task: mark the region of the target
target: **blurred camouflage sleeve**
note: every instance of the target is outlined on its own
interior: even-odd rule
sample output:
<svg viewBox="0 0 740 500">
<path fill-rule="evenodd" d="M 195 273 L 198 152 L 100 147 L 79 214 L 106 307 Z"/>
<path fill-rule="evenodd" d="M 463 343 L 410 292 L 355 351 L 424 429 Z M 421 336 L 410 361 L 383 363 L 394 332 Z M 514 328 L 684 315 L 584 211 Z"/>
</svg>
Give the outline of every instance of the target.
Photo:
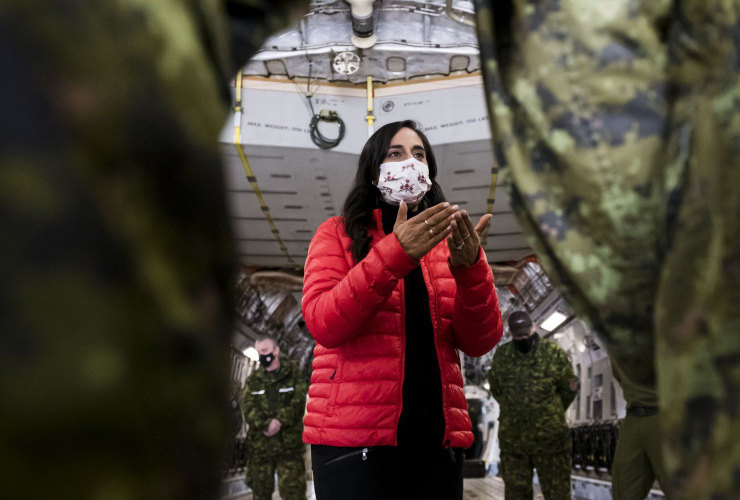
<svg viewBox="0 0 740 500">
<path fill-rule="evenodd" d="M 740 438 L 740 384 L 736 375 L 740 369 L 740 190 L 740 153 L 740 34 L 740 0 L 588 1 L 475 0 L 476 17 L 496 158 L 510 187 L 514 210 L 541 262 L 578 314 L 589 321 L 606 347 L 629 405 L 660 406 L 666 466 L 672 483 L 662 487 L 676 498 L 736 498 L 740 493 Z"/>
<path fill-rule="evenodd" d="M 557 360 L 557 371 L 559 375 L 557 378 L 557 389 L 563 403 L 563 407 L 566 411 L 574 400 L 579 390 L 579 382 L 577 379 L 570 360 L 565 352 L 558 347 Z"/>
<path fill-rule="evenodd" d="M 6 402 L 0 409 L 0 461 L 3 471 L 0 498 L 36 497 L 61 499 L 212 499 L 218 496 L 222 459 L 228 444 L 229 339 L 233 314 L 233 259 L 217 138 L 226 116 L 225 97 L 231 77 L 228 24 L 222 0 L 191 0 L 94 2 L 83 0 L 43 3 L 7 0 L 0 3 L 0 243 L 0 397 Z M 256 37 L 243 48 L 243 57 L 260 45 Z M 265 6 L 281 9 L 281 1 Z"/>
<path fill-rule="evenodd" d="M 488 372 L 489 391 L 494 398 L 495 399 L 500 395 L 499 390 L 499 381 L 497 373 L 498 365 L 497 358 L 495 354 L 491 363 L 489 374 Z"/>
<path fill-rule="evenodd" d="M 278 421 L 287 426 L 293 426 L 301 421 L 305 413 L 306 401 L 306 397 L 308 390 L 308 383 L 303 373 L 296 369 L 296 377 L 294 381 L 294 387 L 293 396 L 290 404 L 279 409 L 275 417 Z"/>
</svg>

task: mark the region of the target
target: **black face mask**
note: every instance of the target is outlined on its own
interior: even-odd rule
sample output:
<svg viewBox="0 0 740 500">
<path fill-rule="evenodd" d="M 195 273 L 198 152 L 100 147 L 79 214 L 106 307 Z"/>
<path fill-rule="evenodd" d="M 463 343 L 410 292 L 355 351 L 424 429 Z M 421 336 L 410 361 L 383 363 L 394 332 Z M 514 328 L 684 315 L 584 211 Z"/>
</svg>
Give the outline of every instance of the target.
<svg viewBox="0 0 740 500">
<path fill-rule="evenodd" d="M 523 339 L 514 339 L 513 342 L 515 346 L 519 351 L 523 353 L 527 353 L 534 347 L 536 340 L 536 335 L 532 335 L 528 337 Z"/>
<path fill-rule="evenodd" d="M 264 355 L 260 355 L 259 357 L 259 361 L 262 366 L 266 368 L 274 361 L 275 357 L 274 353 L 269 353 L 271 354 Z"/>
</svg>

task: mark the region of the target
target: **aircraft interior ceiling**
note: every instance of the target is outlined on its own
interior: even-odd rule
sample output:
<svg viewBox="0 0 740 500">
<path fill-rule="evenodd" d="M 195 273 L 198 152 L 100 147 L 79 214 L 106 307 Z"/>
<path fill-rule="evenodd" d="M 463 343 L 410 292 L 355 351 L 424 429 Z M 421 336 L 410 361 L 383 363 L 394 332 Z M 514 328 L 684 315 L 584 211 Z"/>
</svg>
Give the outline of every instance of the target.
<svg viewBox="0 0 740 500">
<path fill-rule="evenodd" d="M 267 42 L 244 69 L 245 75 L 258 76 L 312 77 L 333 82 L 346 82 L 364 85 L 368 75 L 378 82 L 401 81 L 435 74 L 448 75 L 456 71 L 472 72 L 481 69 L 475 27 L 455 21 L 445 14 L 446 6 L 445 1 L 395 1 L 377 2 L 372 12 L 374 25 L 371 36 L 363 39 L 357 38 L 350 5 L 342 0 L 312 2 L 310 13 L 304 17 L 299 25 L 276 35 Z M 451 4 L 464 18 L 471 19 L 473 14 L 472 2 L 454 0 Z M 342 72 L 337 69 L 346 64 L 359 66 L 357 72 Z M 336 57 L 343 52 L 348 55 Z"/>
</svg>

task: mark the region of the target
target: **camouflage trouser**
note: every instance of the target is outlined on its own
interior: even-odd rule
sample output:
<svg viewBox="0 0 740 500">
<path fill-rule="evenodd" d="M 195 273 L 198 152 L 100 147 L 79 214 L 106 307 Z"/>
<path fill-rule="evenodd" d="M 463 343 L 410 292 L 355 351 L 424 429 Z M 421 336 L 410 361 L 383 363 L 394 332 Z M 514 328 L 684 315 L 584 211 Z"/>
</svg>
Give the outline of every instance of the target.
<svg viewBox="0 0 740 500">
<path fill-rule="evenodd" d="M 510 183 L 513 203 L 520 221 L 545 268 L 581 317 L 588 319 L 605 343 L 628 402 L 649 406 L 660 403 L 664 460 L 674 498 L 720 499 L 740 497 L 740 342 L 740 87 L 740 0 L 614 0 L 606 3 L 589 0 L 512 0 L 504 2 L 476 0 L 476 15 L 496 156 Z"/>
<path fill-rule="evenodd" d="M 278 489 L 282 500 L 306 500 L 306 477 L 304 460 L 300 454 L 282 457 L 271 459 L 250 459 L 247 469 L 246 482 L 253 492 L 253 500 L 271 500 L 275 487 L 274 475 L 276 471 L 278 476 Z"/>
<path fill-rule="evenodd" d="M 536 469 L 543 494 L 546 500 L 570 500 L 571 496 L 570 478 L 571 470 L 571 452 L 564 452 L 547 455 L 525 455 L 501 454 L 501 475 L 505 484 L 505 500 L 531 500 L 533 496 L 533 469 Z"/>
<path fill-rule="evenodd" d="M 614 500 L 645 500 L 657 477 L 662 489 L 667 483 L 662 457 L 660 438 L 659 419 L 657 415 L 642 417 L 627 416 L 622 422 L 612 470 L 612 496 Z M 666 490 L 666 497 L 670 498 Z"/>
</svg>

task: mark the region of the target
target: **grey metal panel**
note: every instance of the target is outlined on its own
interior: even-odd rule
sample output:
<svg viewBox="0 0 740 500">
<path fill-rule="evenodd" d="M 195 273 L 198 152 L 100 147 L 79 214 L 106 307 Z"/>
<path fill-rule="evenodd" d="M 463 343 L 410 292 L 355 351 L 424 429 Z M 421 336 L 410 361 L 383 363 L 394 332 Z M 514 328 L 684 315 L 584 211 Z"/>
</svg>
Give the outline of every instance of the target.
<svg viewBox="0 0 740 500">
<path fill-rule="evenodd" d="M 528 248 L 528 244 L 525 235 L 521 234 L 503 235 L 499 236 L 493 235 L 489 235 L 487 248 L 494 248 L 497 250 L 517 249 Z"/>
<path fill-rule="evenodd" d="M 489 231 L 489 235 L 502 234 L 521 233 L 521 230 L 515 217 L 511 214 L 504 215 L 494 215 L 492 219 Z M 473 219 L 477 222 L 477 218 Z"/>
<path fill-rule="evenodd" d="M 256 218 L 251 220 L 235 219 L 231 219 L 232 232 L 235 238 L 241 238 L 252 239 L 256 238 L 261 239 L 273 237 L 271 229 L 266 220 Z M 313 235 L 319 224 L 311 224 L 305 221 L 287 221 L 279 220 L 275 223 L 279 228 L 281 236 L 291 239 L 296 238 L 302 233 L 296 232 L 300 230 L 311 230 Z"/>
<path fill-rule="evenodd" d="M 533 254 L 532 250 L 528 248 L 524 249 L 514 250 L 509 250 L 485 251 L 489 262 L 493 263 L 513 261 L 517 261 L 523 258 Z"/>
<path fill-rule="evenodd" d="M 377 81 L 401 80 L 433 74 L 450 75 L 451 61 L 456 55 L 467 55 L 468 63 L 455 69 L 470 71 L 481 69 L 475 30 L 454 21 L 444 14 L 444 2 L 388 1 L 375 3 L 377 43 L 370 49 L 364 51 L 361 65 L 356 73 L 349 75 L 336 72 L 332 65 L 335 54 L 347 51 L 360 55 L 352 43 L 352 24 L 348 5 L 338 0 L 334 2 L 314 2 L 308 15 L 304 17 L 300 25 L 276 35 L 267 41 L 244 70 L 245 74 L 267 76 L 272 74 L 306 78 L 310 73 L 312 77 L 332 81 L 347 81 L 362 84 L 369 73 Z M 405 62 L 402 70 L 388 70 L 389 58 L 402 58 Z M 454 0 L 455 8 L 472 14 L 473 8 L 470 2 Z"/>
</svg>

